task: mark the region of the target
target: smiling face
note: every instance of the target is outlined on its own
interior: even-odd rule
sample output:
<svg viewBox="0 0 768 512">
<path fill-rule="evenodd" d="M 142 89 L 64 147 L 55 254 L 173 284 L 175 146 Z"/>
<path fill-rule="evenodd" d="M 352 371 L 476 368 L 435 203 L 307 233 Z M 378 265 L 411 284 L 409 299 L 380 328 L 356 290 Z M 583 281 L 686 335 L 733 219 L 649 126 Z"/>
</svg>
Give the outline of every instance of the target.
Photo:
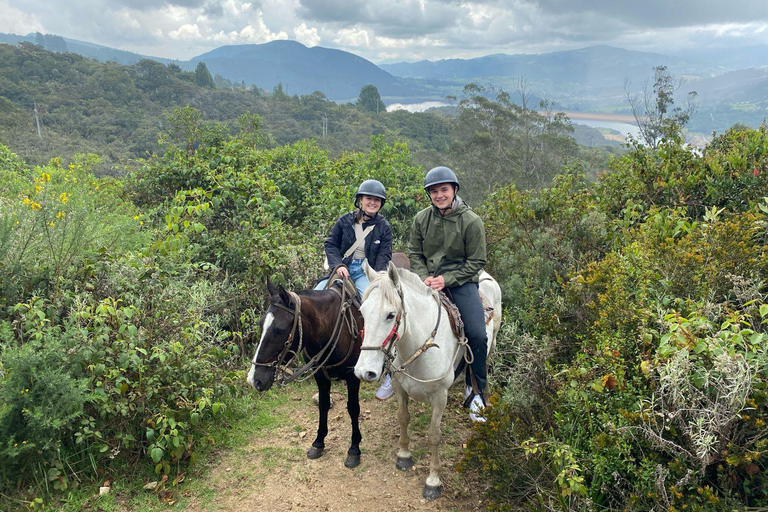
<svg viewBox="0 0 768 512">
<path fill-rule="evenodd" d="M 451 183 L 441 183 L 429 187 L 428 191 L 432 203 L 438 208 L 442 210 L 451 207 L 455 196 L 455 186 Z"/>
<path fill-rule="evenodd" d="M 373 217 L 377 213 L 381 207 L 382 203 L 382 199 L 378 197 L 362 194 L 359 199 L 360 203 L 360 207 L 369 217 Z"/>
</svg>

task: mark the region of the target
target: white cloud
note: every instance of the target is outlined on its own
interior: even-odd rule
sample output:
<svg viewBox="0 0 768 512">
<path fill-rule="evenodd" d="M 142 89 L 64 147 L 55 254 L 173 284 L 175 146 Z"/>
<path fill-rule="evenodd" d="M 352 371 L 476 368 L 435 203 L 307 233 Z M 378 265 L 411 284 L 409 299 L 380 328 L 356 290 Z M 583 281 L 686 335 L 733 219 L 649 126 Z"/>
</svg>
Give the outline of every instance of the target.
<svg viewBox="0 0 768 512">
<path fill-rule="evenodd" d="M 338 37 L 334 39 L 334 42 L 344 47 L 355 47 L 368 49 L 370 46 L 370 37 L 368 31 L 364 29 L 354 28 L 342 29 L 338 31 Z"/>
<path fill-rule="evenodd" d="M 46 32 L 44 25 L 39 21 L 34 13 L 27 13 L 13 7 L 6 1 L 0 1 L 0 10 L 3 14 L 0 18 L 0 32 L 22 35 L 32 32 Z"/>
<path fill-rule="evenodd" d="M 238 37 L 238 41 L 234 41 L 232 42 L 245 43 L 263 43 L 280 39 L 288 39 L 287 33 L 283 31 L 276 33 L 271 32 L 264 22 L 260 12 L 259 15 L 240 31 Z"/>
<path fill-rule="evenodd" d="M 768 40 L 768 0 L 649 0 L 645 2 L 625 2 L 609 0 L 177 0 L 0 0 L 0 31 L 22 35 L 38 31 L 161 57 L 185 59 L 228 43 L 258 43 L 291 38 L 310 46 L 334 46 L 370 59 L 468 58 L 493 53 L 536 53 L 579 48 L 595 44 L 605 44 L 638 50 L 666 52 L 671 49 L 702 46 L 726 46 L 766 44 Z"/>
<path fill-rule="evenodd" d="M 170 31 L 168 36 L 172 39 L 177 40 L 193 41 L 202 38 L 199 28 L 196 24 L 185 24 L 180 27 L 176 30 Z"/>
<path fill-rule="evenodd" d="M 313 27 L 311 28 L 307 27 L 306 23 L 302 23 L 302 24 L 294 28 L 293 32 L 296 40 L 308 47 L 318 46 L 322 38 L 318 34 L 317 28 Z"/>
</svg>

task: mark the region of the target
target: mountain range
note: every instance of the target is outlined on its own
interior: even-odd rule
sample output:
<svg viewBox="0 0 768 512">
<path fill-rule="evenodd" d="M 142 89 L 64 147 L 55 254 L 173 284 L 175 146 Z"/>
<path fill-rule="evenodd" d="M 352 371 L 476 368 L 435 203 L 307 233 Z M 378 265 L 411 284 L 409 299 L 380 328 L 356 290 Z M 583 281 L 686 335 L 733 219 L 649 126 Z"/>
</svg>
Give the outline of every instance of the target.
<svg viewBox="0 0 768 512">
<path fill-rule="evenodd" d="M 447 95 L 460 96 L 464 85 L 470 82 L 496 90 L 515 91 L 521 78 L 525 79 L 531 97 L 556 101 L 560 108 L 577 111 L 626 111 L 625 80 L 637 91 L 653 76 L 653 67 L 665 65 L 673 76 L 685 78 L 684 91 L 697 90 L 703 108 L 719 108 L 723 105 L 749 104 L 751 109 L 762 112 L 768 105 L 768 46 L 752 46 L 728 51 L 699 49 L 664 54 L 634 51 L 607 46 L 593 46 L 581 49 L 540 54 L 496 54 L 470 59 L 451 59 L 377 65 L 350 52 L 320 47 L 307 47 L 295 41 L 279 40 L 261 44 L 223 46 L 185 61 L 156 58 L 53 35 L 36 33 L 27 35 L 0 34 L 0 43 L 17 44 L 24 41 L 41 45 L 52 51 L 76 53 L 96 60 L 132 64 L 146 58 L 167 64 L 173 62 L 189 72 L 203 61 L 212 75 L 219 75 L 234 84 L 254 85 L 265 90 L 271 90 L 279 83 L 289 95 L 308 95 L 320 90 L 328 99 L 340 102 L 355 101 L 363 85 L 372 84 L 377 87 L 385 103 L 414 103 L 426 101 L 443 101 Z"/>
<path fill-rule="evenodd" d="M 233 82 L 251 84 L 270 90 L 280 82 L 287 94 L 310 94 L 319 90 L 330 99 L 348 101 L 356 99 L 362 87 L 368 84 L 375 84 L 382 96 L 412 96 L 417 87 L 412 81 L 399 79 L 366 59 L 344 51 L 319 47 L 308 48 L 300 43 L 288 40 L 278 40 L 258 45 L 236 45 L 224 46 L 193 58 L 190 62 L 196 64 L 203 61 L 211 73 L 222 75 Z"/>
</svg>

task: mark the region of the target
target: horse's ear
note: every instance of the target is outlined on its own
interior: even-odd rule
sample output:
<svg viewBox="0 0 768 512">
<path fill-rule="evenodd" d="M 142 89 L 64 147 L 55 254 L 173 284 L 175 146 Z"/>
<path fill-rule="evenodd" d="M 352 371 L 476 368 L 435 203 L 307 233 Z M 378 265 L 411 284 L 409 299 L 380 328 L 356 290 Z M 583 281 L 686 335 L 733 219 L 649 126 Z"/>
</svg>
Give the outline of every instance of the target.
<svg viewBox="0 0 768 512">
<path fill-rule="evenodd" d="M 278 291 L 279 297 L 282 303 L 289 307 L 291 300 L 291 299 L 288 293 L 282 285 L 278 285 Z"/>
<path fill-rule="evenodd" d="M 267 290 L 270 295 L 271 296 L 275 297 L 274 296 L 278 295 L 279 291 L 279 289 L 273 284 L 269 278 L 267 278 Z"/>
<path fill-rule="evenodd" d="M 363 262 L 362 268 L 364 273 L 370 282 L 373 282 L 378 276 L 377 272 L 369 265 L 367 260 L 366 258 Z"/>
<path fill-rule="evenodd" d="M 387 272 L 387 274 L 390 280 L 396 285 L 399 283 L 399 275 L 398 270 L 394 263 L 391 260 L 388 265 Z"/>
</svg>

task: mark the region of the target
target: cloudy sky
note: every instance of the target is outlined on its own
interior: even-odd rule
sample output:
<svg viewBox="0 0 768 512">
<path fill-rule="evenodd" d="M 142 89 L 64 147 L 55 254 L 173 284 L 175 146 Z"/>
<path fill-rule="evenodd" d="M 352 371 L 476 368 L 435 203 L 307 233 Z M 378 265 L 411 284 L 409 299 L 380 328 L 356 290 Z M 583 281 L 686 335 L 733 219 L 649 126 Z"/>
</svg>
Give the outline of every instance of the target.
<svg viewBox="0 0 768 512">
<path fill-rule="evenodd" d="M 353 52 L 376 63 L 451 58 L 470 58 L 493 53 L 537 53 L 580 48 L 595 44 L 607 44 L 633 50 L 667 52 L 671 49 L 768 44 L 768 0 L 356 0 L 0 0 L 0 32 L 23 35 L 38 31 L 153 56 L 185 60 L 223 45 L 263 43 L 278 39 L 292 39 L 309 46 L 320 46 Z"/>
</svg>

